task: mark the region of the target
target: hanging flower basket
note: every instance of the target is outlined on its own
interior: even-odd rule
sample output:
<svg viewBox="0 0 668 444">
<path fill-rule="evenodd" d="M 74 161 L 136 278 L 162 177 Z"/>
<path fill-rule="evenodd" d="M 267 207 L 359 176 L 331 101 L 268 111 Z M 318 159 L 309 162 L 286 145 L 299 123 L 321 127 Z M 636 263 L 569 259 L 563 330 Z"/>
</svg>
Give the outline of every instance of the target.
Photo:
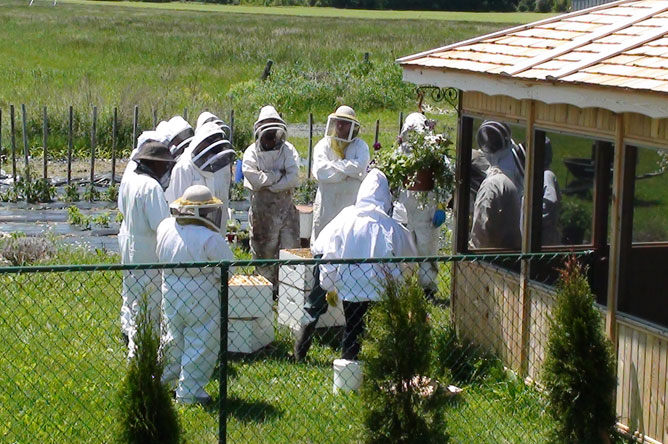
<svg viewBox="0 0 668 444">
<path fill-rule="evenodd" d="M 417 171 L 415 175 L 414 182 L 406 184 L 406 189 L 414 191 L 430 191 L 434 189 L 434 170 L 430 168 L 424 168 Z"/>
</svg>

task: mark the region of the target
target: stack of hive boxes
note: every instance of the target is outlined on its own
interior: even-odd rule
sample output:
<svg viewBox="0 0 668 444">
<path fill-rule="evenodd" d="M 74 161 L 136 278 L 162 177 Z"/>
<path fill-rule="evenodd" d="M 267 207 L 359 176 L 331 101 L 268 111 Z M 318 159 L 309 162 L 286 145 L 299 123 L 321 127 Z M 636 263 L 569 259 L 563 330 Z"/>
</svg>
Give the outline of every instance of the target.
<svg viewBox="0 0 668 444">
<path fill-rule="evenodd" d="M 313 286 L 313 266 L 300 264 L 298 265 L 280 265 L 279 271 L 278 323 L 294 329 L 299 328 L 301 320 L 304 314 L 304 303 Z M 345 325 L 345 317 L 343 313 L 341 301 L 336 307 L 329 306 L 327 312 L 319 320 L 317 327 L 320 328 L 341 326 Z M 311 251 L 307 248 L 302 249 L 280 250 L 279 259 L 312 259 Z"/>
<path fill-rule="evenodd" d="M 272 284 L 262 276 L 255 276 L 233 275 L 228 282 L 228 351 L 236 353 L 252 353 L 268 345 L 274 340 Z"/>
</svg>

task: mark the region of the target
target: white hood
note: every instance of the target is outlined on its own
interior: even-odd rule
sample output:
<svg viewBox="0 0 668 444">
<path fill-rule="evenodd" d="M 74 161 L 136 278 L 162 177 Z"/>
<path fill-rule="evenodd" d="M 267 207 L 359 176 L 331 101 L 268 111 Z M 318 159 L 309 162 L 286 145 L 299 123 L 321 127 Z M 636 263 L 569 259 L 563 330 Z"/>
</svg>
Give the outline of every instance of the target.
<svg viewBox="0 0 668 444">
<path fill-rule="evenodd" d="M 383 173 L 377 169 L 372 169 L 367 175 L 361 184 L 358 192 L 355 207 L 359 210 L 370 208 L 379 209 L 388 216 L 392 206 L 392 198 L 387 179 Z"/>
<path fill-rule="evenodd" d="M 413 112 L 407 116 L 402 127 L 400 137 L 405 137 L 410 131 L 423 132 L 427 129 L 427 118 L 422 114 L 417 112 Z"/>
</svg>

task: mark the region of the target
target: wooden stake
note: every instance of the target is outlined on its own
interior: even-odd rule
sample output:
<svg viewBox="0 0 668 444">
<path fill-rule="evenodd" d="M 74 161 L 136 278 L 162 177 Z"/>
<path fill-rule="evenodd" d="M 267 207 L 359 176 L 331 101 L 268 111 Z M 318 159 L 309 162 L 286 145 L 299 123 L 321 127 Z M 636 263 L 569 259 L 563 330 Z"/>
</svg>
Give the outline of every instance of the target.
<svg viewBox="0 0 668 444">
<path fill-rule="evenodd" d="M 138 119 L 138 106 L 136 105 L 134 106 L 133 117 L 133 122 L 132 143 L 132 147 L 133 149 L 137 147 L 137 143 Z"/>
<path fill-rule="evenodd" d="M 308 146 L 307 169 L 307 179 L 311 177 L 312 162 L 313 150 L 313 114 L 309 112 L 309 131 Z"/>
<path fill-rule="evenodd" d="M 117 107 L 114 107 L 113 115 L 112 134 L 112 154 L 111 177 L 111 185 L 113 186 L 115 183 L 116 161 L 117 138 L 118 124 L 118 111 Z"/>
<path fill-rule="evenodd" d="M 48 152 L 47 148 L 48 130 L 48 123 L 47 108 L 45 105 L 43 108 L 43 179 L 46 181 L 48 178 Z"/>
<path fill-rule="evenodd" d="M 95 157 L 96 143 L 97 119 L 97 108 L 95 105 L 93 108 L 93 115 L 91 133 L 91 152 L 90 175 L 90 185 L 93 186 L 94 182 Z"/>
<path fill-rule="evenodd" d="M 68 145 L 67 168 L 67 184 L 70 185 L 71 183 L 71 166 L 72 162 L 73 142 L 73 106 L 69 105 L 69 114 L 68 137 Z"/>
<path fill-rule="evenodd" d="M 13 181 L 15 184 L 17 180 L 16 161 L 16 151 L 15 128 L 15 112 L 14 105 L 10 105 L 10 128 L 11 138 L 12 160 L 12 169 Z"/>
<path fill-rule="evenodd" d="M 27 130 L 27 114 L 25 104 L 21 104 L 22 116 L 22 126 L 24 150 L 25 166 L 25 170 L 26 180 L 30 182 L 30 175 L 29 154 L 29 150 Z"/>
</svg>

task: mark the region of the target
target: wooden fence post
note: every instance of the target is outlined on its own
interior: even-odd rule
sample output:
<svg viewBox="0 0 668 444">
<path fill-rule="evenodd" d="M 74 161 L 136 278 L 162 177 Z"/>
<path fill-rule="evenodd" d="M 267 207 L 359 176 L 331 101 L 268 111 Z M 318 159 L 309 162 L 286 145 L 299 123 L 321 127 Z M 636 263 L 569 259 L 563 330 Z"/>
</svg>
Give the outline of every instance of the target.
<svg viewBox="0 0 668 444">
<path fill-rule="evenodd" d="M 380 121 L 378 120 L 376 120 L 375 128 L 374 145 L 374 150 L 377 145 L 379 140 L 379 133 Z"/>
<path fill-rule="evenodd" d="M 234 110 L 233 108 L 230 112 L 230 140 L 234 145 L 234 127 L 235 121 Z"/>
<path fill-rule="evenodd" d="M 399 127 L 398 133 L 400 136 L 403 125 L 404 117 L 403 111 L 402 110 L 399 115 L 399 122 L 398 129 Z"/>
<path fill-rule="evenodd" d="M 13 181 L 15 184 L 17 180 L 16 161 L 16 151 L 15 128 L 15 112 L 14 105 L 10 105 L 10 128 L 11 138 L 12 160 L 12 169 Z"/>
<path fill-rule="evenodd" d="M 48 180 L 48 152 L 47 148 L 48 130 L 48 123 L 47 108 L 45 105 L 43 108 L 43 177 L 44 181 Z"/>
<path fill-rule="evenodd" d="M 97 120 L 97 108 L 95 105 L 93 108 L 93 113 L 91 133 L 91 153 L 90 176 L 90 185 L 93 186 L 94 182 L 95 157 L 96 142 Z"/>
<path fill-rule="evenodd" d="M 183 116 L 184 120 L 188 121 L 188 111 L 187 107 L 185 108 L 184 108 L 183 112 Z"/>
<path fill-rule="evenodd" d="M 137 141 L 138 119 L 138 105 L 134 105 L 133 118 L 133 122 L 132 143 L 132 149 L 136 148 Z"/>
<path fill-rule="evenodd" d="M 313 150 L 313 114 L 309 112 L 309 119 L 308 123 L 309 127 L 308 147 L 307 164 L 307 179 L 311 177 L 312 162 Z"/>
<path fill-rule="evenodd" d="M 156 108 L 152 108 L 153 124 L 153 128 L 154 130 L 157 126 L 157 110 Z"/>
<path fill-rule="evenodd" d="M 27 130 L 27 114 L 25 104 L 21 104 L 22 116 L 22 125 L 24 150 L 25 166 L 25 171 L 26 179 L 29 183 L 30 179 L 29 152 Z"/>
<path fill-rule="evenodd" d="M 68 138 L 68 145 L 67 168 L 67 184 L 70 185 L 71 183 L 71 166 L 72 162 L 73 142 L 73 107 L 71 104 L 69 107 Z"/>
<path fill-rule="evenodd" d="M 112 134 L 112 154 L 111 177 L 111 185 L 113 186 L 115 183 L 116 161 L 117 138 L 118 124 L 118 108 L 114 107 L 113 113 Z"/>
</svg>

